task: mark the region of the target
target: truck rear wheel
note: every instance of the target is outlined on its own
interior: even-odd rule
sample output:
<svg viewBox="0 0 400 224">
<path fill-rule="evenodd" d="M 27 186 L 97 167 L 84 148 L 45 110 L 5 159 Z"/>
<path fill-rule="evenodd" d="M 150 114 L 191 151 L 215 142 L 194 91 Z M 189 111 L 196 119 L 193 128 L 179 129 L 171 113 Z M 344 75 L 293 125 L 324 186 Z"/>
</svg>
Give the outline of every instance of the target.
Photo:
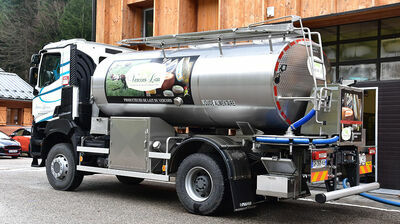
<svg viewBox="0 0 400 224">
<path fill-rule="evenodd" d="M 65 143 L 60 143 L 53 146 L 50 151 L 47 157 L 46 162 L 46 170 L 47 178 L 50 184 L 54 189 L 59 190 L 68 191 L 76 189 L 81 183 L 83 179 L 83 174 L 76 170 L 77 159 L 74 155 L 72 149 L 72 145 Z"/>
<path fill-rule="evenodd" d="M 134 185 L 139 184 L 145 179 L 141 178 L 136 178 L 132 177 L 120 176 L 118 175 L 116 176 L 119 181 L 124 184 L 130 185 Z"/>
<path fill-rule="evenodd" d="M 209 155 L 200 153 L 196 153 L 185 158 L 178 168 L 176 183 L 176 190 L 180 201 L 187 210 L 192 213 L 204 215 L 210 215 L 220 210 L 223 206 L 226 197 L 228 184 L 227 184 L 223 169 L 216 159 Z"/>
</svg>

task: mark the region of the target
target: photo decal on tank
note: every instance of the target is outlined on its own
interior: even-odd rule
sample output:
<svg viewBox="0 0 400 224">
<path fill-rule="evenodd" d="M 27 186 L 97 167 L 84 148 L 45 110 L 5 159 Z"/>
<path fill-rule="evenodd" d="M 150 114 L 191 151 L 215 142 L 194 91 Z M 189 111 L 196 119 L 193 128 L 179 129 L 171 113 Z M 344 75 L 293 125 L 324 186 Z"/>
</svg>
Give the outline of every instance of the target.
<svg viewBox="0 0 400 224">
<path fill-rule="evenodd" d="M 110 103 L 137 103 L 172 104 L 175 97 L 179 97 L 183 99 L 183 104 L 193 104 L 190 85 L 191 75 L 194 65 L 199 56 L 189 56 L 185 57 L 180 57 L 158 58 L 117 61 L 111 65 L 107 73 L 105 83 L 107 101 Z"/>
</svg>

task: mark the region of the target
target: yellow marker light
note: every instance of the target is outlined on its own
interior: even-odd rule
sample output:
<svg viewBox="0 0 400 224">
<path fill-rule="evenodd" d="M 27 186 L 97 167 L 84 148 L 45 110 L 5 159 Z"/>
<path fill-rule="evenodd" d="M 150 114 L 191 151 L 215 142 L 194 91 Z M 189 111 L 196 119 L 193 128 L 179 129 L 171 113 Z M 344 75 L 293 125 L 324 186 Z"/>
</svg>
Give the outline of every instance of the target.
<svg viewBox="0 0 400 224">
<path fill-rule="evenodd" d="M 162 167 L 162 171 L 165 172 L 166 170 L 166 166 L 164 164 Z"/>
<path fill-rule="evenodd" d="M 81 163 L 83 160 L 83 156 L 79 156 L 81 157 L 79 159 Z"/>
</svg>

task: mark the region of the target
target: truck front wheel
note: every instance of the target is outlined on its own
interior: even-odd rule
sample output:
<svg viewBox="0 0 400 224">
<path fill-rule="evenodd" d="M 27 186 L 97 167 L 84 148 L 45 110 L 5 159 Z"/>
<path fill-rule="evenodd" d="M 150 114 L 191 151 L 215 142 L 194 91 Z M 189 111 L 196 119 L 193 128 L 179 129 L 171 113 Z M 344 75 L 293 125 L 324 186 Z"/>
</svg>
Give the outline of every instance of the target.
<svg viewBox="0 0 400 224">
<path fill-rule="evenodd" d="M 209 215 L 215 213 L 223 207 L 227 192 L 227 182 L 221 164 L 214 158 L 210 155 L 200 153 L 196 153 L 185 158 L 180 165 L 177 172 L 176 185 L 176 190 L 180 201 L 188 212 L 203 215 Z"/>
<path fill-rule="evenodd" d="M 75 157 L 73 153 L 71 144 L 64 143 L 60 143 L 53 146 L 50 151 L 47 157 L 46 162 L 46 172 L 48 180 L 50 184 L 54 189 L 59 190 L 68 191 L 76 189 L 81 183 L 83 179 L 83 174 L 82 174 L 76 170 L 77 159 Z"/>
</svg>

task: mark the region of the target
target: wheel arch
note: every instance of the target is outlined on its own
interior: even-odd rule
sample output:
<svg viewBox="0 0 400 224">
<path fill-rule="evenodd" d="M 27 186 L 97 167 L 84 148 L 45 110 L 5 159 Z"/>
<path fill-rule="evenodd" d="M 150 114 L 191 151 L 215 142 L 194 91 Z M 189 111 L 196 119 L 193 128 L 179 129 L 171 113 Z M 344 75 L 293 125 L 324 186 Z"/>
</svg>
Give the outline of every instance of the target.
<svg viewBox="0 0 400 224">
<path fill-rule="evenodd" d="M 45 137 L 41 145 L 41 155 L 42 159 L 46 159 L 48 154 L 50 150 L 55 144 L 62 143 L 67 143 L 71 144 L 75 149 L 77 145 L 77 134 L 79 130 L 78 126 L 72 121 L 65 119 L 58 119 L 53 121 L 49 121 L 46 126 L 45 133 L 44 131 Z"/>
<path fill-rule="evenodd" d="M 46 159 L 49 152 L 51 148 L 55 145 L 59 143 L 68 143 L 72 144 L 72 142 L 69 136 L 61 132 L 54 132 L 47 136 L 46 136 L 42 143 L 41 150 L 42 159 Z"/>
<path fill-rule="evenodd" d="M 245 152 L 246 148 L 240 144 L 225 136 L 195 136 L 187 139 L 180 143 L 172 152 L 171 161 L 169 169 L 169 173 L 175 173 L 183 160 L 188 156 L 194 153 L 211 153 L 217 155 L 224 167 L 227 175 L 234 210 L 243 210 L 252 207 L 255 201 L 255 185 L 253 181 L 251 169 Z"/>
<path fill-rule="evenodd" d="M 209 138 L 203 137 L 192 137 L 187 139 L 180 143 L 178 147 L 173 151 L 171 159 L 171 163 L 169 169 L 169 173 L 176 173 L 179 166 L 185 158 L 192 154 L 197 153 L 205 153 L 216 154 L 220 160 L 225 166 L 228 177 L 232 177 L 232 169 L 229 163 L 227 163 L 228 159 L 226 153 L 222 149 L 221 145 Z"/>
</svg>

